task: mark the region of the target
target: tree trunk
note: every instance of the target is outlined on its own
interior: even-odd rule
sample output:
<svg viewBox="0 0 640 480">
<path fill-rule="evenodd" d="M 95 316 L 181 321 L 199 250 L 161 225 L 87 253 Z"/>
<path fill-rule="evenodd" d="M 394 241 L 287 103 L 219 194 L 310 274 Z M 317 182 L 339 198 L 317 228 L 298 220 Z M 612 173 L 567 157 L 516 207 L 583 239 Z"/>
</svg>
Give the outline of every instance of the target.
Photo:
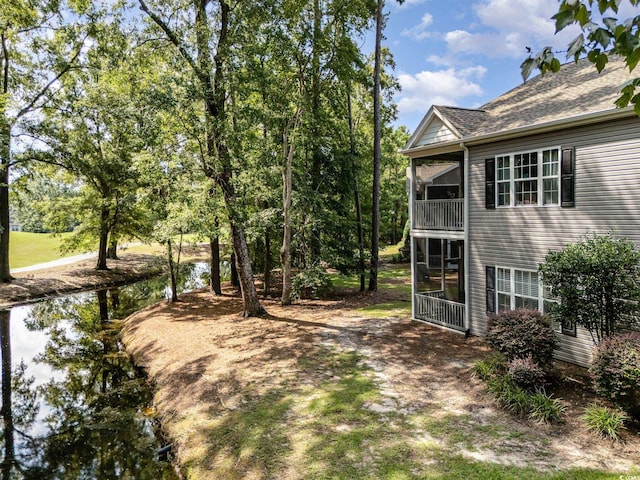
<svg viewBox="0 0 640 480">
<path fill-rule="evenodd" d="M 10 221 L 9 202 L 9 173 L 10 151 L 10 128 L 3 114 L 0 118 L 0 281 L 6 283 L 12 280 L 10 273 L 9 258 L 9 248 L 10 230 L 9 225 Z"/>
<path fill-rule="evenodd" d="M 220 269 L 220 259 L 219 236 L 217 235 L 209 239 L 210 247 L 210 292 L 217 296 L 222 294 L 221 288 Z M 216 227 L 218 222 L 216 217 Z"/>
<path fill-rule="evenodd" d="M 291 276 L 291 254 L 290 250 L 291 240 L 291 221 L 290 216 L 292 181 L 292 167 L 291 162 L 292 156 L 286 154 L 285 159 L 285 168 L 283 174 L 283 242 L 280 253 L 282 269 L 282 290 L 281 305 L 291 305 L 291 300 L 292 281 Z"/>
<path fill-rule="evenodd" d="M 236 255 L 236 264 L 244 307 L 243 317 L 262 315 L 266 313 L 260 303 L 255 286 L 250 260 L 249 253 L 243 229 L 234 223 L 232 223 L 231 228 L 232 236 L 234 240 L 234 247 Z"/>
<path fill-rule="evenodd" d="M 295 152 L 295 133 L 301 121 L 302 115 L 302 109 L 298 108 L 294 118 L 285 128 L 283 135 L 283 158 L 285 163 L 283 171 L 283 242 L 281 250 L 282 277 L 282 292 L 281 305 L 291 305 L 291 300 L 292 281 L 291 274 L 291 214 L 290 214 L 292 195 L 292 165 Z"/>
<path fill-rule="evenodd" d="M 380 84 L 381 80 L 381 49 L 383 22 L 383 16 L 382 12 L 384 5 L 384 0 L 377 0 L 376 19 L 376 26 L 374 68 L 374 87 L 373 91 L 374 123 L 373 170 L 372 205 L 372 223 L 371 256 L 369 287 L 369 291 L 374 291 L 378 290 L 379 236 L 380 181 L 381 145 L 381 97 L 380 92 L 381 88 Z"/>
<path fill-rule="evenodd" d="M 0 338 L 2 369 L 2 401 L 1 414 L 3 422 L 3 433 L 4 453 L 2 463 L 2 478 L 7 479 L 12 478 L 12 472 L 15 462 L 14 429 L 12 406 L 12 362 L 10 332 L 10 310 L 0 310 Z"/>
<path fill-rule="evenodd" d="M 264 260 L 264 282 L 263 295 L 267 298 L 270 294 L 271 271 L 272 267 L 271 246 L 271 229 L 268 225 L 265 229 L 265 236 L 264 241 L 265 245 Z"/>
<path fill-rule="evenodd" d="M 358 174 L 357 155 L 355 137 L 355 130 L 353 120 L 352 104 L 350 91 L 347 95 L 348 116 L 350 136 L 350 153 L 352 161 L 352 167 L 354 178 L 354 200 L 356 213 L 358 244 L 358 267 L 360 282 L 360 290 L 362 293 L 365 289 L 365 267 L 364 244 L 364 234 L 360 196 L 358 178 Z"/>
<path fill-rule="evenodd" d="M 170 276 L 171 290 L 171 302 L 178 302 L 177 287 L 177 282 L 176 267 L 173 256 L 172 241 L 169 239 L 167 242 L 167 257 L 169 269 Z"/>
<path fill-rule="evenodd" d="M 109 227 L 108 223 L 109 215 L 109 208 L 103 204 L 101 210 L 100 229 L 99 238 L 98 259 L 96 267 L 97 270 L 108 270 L 107 263 L 107 255 L 108 241 Z"/>
<path fill-rule="evenodd" d="M 108 247 L 107 252 L 107 258 L 109 259 L 116 260 L 118 259 L 117 254 L 117 240 L 110 238 Z M 112 237 L 112 234 L 109 236 Z"/>
<path fill-rule="evenodd" d="M 240 282 L 238 276 L 238 272 L 235 252 L 232 252 L 230 260 L 230 281 L 232 286 L 236 288 L 240 288 Z"/>
</svg>

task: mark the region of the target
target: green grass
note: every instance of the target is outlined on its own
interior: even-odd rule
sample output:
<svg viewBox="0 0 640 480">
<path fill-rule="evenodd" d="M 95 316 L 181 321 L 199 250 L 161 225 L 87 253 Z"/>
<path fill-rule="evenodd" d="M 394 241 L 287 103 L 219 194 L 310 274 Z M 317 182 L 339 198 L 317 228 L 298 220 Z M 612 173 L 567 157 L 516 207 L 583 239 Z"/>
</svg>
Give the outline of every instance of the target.
<svg viewBox="0 0 640 480">
<path fill-rule="evenodd" d="M 60 246 L 62 239 L 71 234 L 64 234 L 55 237 L 50 234 L 22 232 L 11 232 L 10 237 L 10 250 L 9 254 L 10 268 L 19 268 L 52 261 L 69 256 L 74 254 L 62 254 L 60 251 Z"/>
<path fill-rule="evenodd" d="M 393 401 L 381 394 L 381 385 L 362 355 L 356 352 L 322 347 L 306 353 L 297 363 L 297 377 L 264 391 L 248 386 L 240 406 L 224 415 L 213 415 L 207 429 L 207 441 L 182 465 L 189 480 L 258 478 L 267 479 L 292 478 L 314 480 L 346 480 L 493 479 L 566 480 L 619 478 L 620 473 L 612 474 L 596 470 L 572 469 L 549 471 L 538 470 L 534 465 L 521 467 L 503 464 L 490 460 L 483 461 L 464 456 L 461 452 L 496 452 L 496 443 L 505 440 L 505 451 L 497 451 L 504 459 L 509 457 L 509 448 L 518 448 L 518 444 L 507 440 L 535 441 L 505 425 L 479 422 L 470 414 L 448 413 L 436 404 L 427 410 L 401 414 L 393 409 Z M 541 459 L 548 453 L 543 445 L 538 447 Z M 392 406 L 384 411 L 372 406 L 388 405 Z"/>
<path fill-rule="evenodd" d="M 411 291 L 411 281 L 410 266 L 407 264 L 386 264 L 378 271 L 378 280 L 380 288 L 388 289 L 398 291 L 410 295 Z M 360 283 L 358 274 L 345 275 L 338 273 L 329 274 L 333 288 L 348 288 L 350 289 L 359 288 Z M 368 285 L 368 272 L 367 270 L 366 285 Z"/>
<path fill-rule="evenodd" d="M 389 302 L 358 308 L 357 311 L 367 315 L 368 317 L 377 318 L 386 318 L 394 316 L 405 317 L 411 315 L 411 304 L 409 300 L 405 301 Z"/>
</svg>

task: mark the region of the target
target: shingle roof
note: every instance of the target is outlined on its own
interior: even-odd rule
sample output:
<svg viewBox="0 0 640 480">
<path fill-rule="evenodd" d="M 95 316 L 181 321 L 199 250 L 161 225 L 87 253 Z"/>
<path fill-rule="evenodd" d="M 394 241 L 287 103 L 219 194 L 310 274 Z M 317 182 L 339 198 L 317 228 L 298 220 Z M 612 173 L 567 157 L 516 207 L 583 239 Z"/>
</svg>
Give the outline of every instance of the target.
<svg viewBox="0 0 640 480">
<path fill-rule="evenodd" d="M 535 77 L 495 99 L 476 109 L 465 109 L 435 106 L 466 138 L 508 131 L 516 128 L 536 125 L 614 109 L 622 85 L 638 75 L 630 73 L 623 60 L 610 56 L 610 61 L 602 72 L 598 73 L 593 64 L 586 59 L 565 64 L 558 73 Z"/>
<path fill-rule="evenodd" d="M 419 183 L 423 183 L 427 182 L 432 181 L 439 176 L 448 171 L 452 168 L 458 166 L 458 163 L 428 163 L 430 164 L 418 165 L 416 168 L 416 178 Z"/>
<path fill-rule="evenodd" d="M 464 137 L 472 133 L 480 126 L 487 116 L 486 111 L 479 109 L 468 109 L 456 107 L 442 106 L 435 106 L 435 108 L 443 114 L 460 133 Z"/>
</svg>

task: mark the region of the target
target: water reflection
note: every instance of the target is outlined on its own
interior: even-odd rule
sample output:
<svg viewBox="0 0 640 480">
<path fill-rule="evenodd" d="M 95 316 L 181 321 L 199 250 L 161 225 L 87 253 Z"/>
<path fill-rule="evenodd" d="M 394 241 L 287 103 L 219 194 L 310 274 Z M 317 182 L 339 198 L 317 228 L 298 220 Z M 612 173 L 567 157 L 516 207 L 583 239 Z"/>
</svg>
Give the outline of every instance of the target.
<svg viewBox="0 0 640 480">
<path fill-rule="evenodd" d="M 124 287 L 68 296 L 0 312 L 0 335 L 2 355 L 2 461 L 0 465 L 2 480 L 17 479 L 176 479 L 175 474 L 168 464 L 156 461 L 156 453 L 161 445 L 158 439 L 158 426 L 153 419 L 144 414 L 152 399 L 141 372 L 132 365 L 119 339 L 120 320 L 141 308 L 164 297 L 166 293 L 166 279 L 156 278 Z M 207 285 L 206 264 L 188 267 L 182 286 L 183 291 Z"/>
</svg>

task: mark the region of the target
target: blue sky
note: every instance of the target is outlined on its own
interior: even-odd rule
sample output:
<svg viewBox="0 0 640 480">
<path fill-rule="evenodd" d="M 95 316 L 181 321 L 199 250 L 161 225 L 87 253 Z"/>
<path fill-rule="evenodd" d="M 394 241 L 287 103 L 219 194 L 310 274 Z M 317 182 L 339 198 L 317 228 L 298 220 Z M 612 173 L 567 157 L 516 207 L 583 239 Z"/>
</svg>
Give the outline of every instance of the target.
<svg viewBox="0 0 640 480">
<path fill-rule="evenodd" d="M 393 53 L 396 64 L 395 74 L 402 88 L 395 98 L 398 105 L 398 125 L 406 125 L 412 132 L 432 104 L 448 105 L 473 108 L 479 106 L 522 83 L 519 66 L 527 56 L 526 47 L 530 47 L 536 52 L 549 45 L 560 51 L 566 50 L 566 45 L 580 33 L 577 27 L 567 29 L 554 36 L 554 24 L 550 17 L 558 10 L 559 0 L 406 0 L 403 5 L 387 0 L 388 19 L 384 43 Z M 624 1 L 617 18 L 626 18 L 640 13 L 640 8 L 628 6 Z M 564 61 L 565 55 L 559 52 L 558 57 Z"/>
</svg>

